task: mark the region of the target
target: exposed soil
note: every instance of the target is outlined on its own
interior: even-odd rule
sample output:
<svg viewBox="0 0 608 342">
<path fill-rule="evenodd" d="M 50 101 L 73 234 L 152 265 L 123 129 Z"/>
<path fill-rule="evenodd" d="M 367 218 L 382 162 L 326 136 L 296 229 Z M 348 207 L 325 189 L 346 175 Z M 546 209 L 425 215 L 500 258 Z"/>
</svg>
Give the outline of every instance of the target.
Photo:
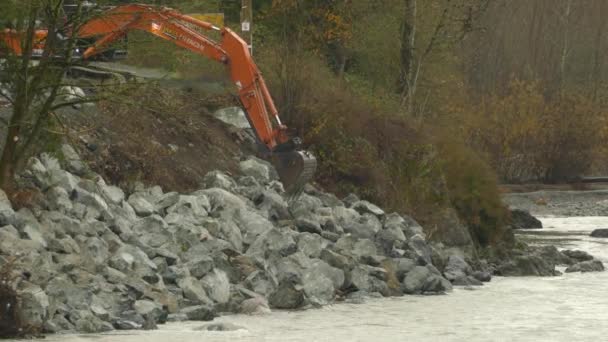
<svg viewBox="0 0 608 342">
<path fill-rule="evenodd" d="M 71 143 L 94 171 L 104 176 L 107 181 L 124 187 L 139 181 L 147 185 L 159 185 L 166 191 L 176 191 L 185 192 L 199 188 L 205 174 L 212 170 L 223 170 L 229 173 L 236 172 L 239 159 L 243 152 L 251 149 L 250 144 L 244 143 L 240 132 L 213 117 L 211 113 L 218 108 L 235 105 L 234 99 L 229 95 L 208 94 L 173 87 L 147 86 L 129 94 L 129 102 L 102 102 L 95 106 L 79 110 L 71 109 L 64 110 L 61 114 L 70 130 Z"/>
</svg>

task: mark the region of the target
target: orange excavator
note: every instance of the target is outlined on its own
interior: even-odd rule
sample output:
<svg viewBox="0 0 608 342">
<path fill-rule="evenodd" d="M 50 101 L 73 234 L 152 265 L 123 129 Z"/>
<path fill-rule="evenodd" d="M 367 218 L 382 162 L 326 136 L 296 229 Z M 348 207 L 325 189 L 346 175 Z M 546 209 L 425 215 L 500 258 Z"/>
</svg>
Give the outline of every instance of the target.
<svg viewBox="0 0 608 342">
<path fill-rule="evenodd" d="M 112 43 L 125 38 L 128 33 L 133 30 L 145 31 L 198 54 L 212 59 L 225 65 L 238 90 L 238 95 L 250 124 L 263 148 L 263 157 L 271 162 L 275 167 L 287 193 L 293 196 L 298 196 L 306 183 L 312 179 L 317 165 L 315 157 L 307 151 L 303 150 L 301 140 L 296 137 L 290 137 L 285 126 L 282 122 L 262 75 L 251 57 L 247 43 L 229 28 L 218 28 L 211 24 L 180 13 L 174 9 L 140 4 L 130 4 L 111 8 L 93 17 L 82 25 L 74 34 L 80 39 L 92 39 L 93 43 L 84 50 L 81 57 L 85 60 L 104 52 Z M 14 32 L 6 31 L 0 37 L 8 47 L 13 46 L 16 53 L 20 54 L 20 44 L 14 41 L 19 37 Z M 44 37 L 47 33 L 44 29 L 36 32 L 37 42 L 34 47 L 40 50 Z M 221 37 L 218 43 L 204 34 L 205 31 L 217 31 Z"/>
</svg>

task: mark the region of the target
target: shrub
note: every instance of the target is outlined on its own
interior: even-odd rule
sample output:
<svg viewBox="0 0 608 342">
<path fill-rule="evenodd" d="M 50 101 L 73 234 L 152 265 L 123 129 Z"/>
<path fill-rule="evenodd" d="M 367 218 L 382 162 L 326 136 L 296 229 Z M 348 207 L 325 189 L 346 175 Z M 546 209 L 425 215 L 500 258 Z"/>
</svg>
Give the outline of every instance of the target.
<svg viewBox="0 0 608 342">
<path fill-rule="evenodd" d="M 556 182 L 570 180 L 590 170 L 596 157 L 601 150 L 605 134 L 604 129 L 608 113 L 584 96 L 566 94 L 560 98 L 548 98 L 544 96 L 539 84 L 535 82 L 512 81 L 507 94 L 487 96 L 474 104 L 469 103 L 453 111 L 461 135 L 467 139 L 469 145 L 487 158 L 492 166 L 498 173 L 502 181 L 519 183 L 529 181 L 537 181 Z"/>
</svg>

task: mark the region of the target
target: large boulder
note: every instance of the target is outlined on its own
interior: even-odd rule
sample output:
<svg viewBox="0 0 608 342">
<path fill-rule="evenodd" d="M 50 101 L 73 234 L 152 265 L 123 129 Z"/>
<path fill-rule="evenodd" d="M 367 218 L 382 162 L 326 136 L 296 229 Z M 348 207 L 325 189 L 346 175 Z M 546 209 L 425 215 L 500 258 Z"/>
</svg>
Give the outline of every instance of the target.
<svg viewBox="0 0 608 342">
<path fill-rule="evenodd" d="M 305 305 L 305 294 L 304 289 L 295 275 L 291 275 L 281 280 L 277 288 L 269 297 L 269 303 L 271 307 L 281 309 L 295 309 Z"/>
<path fill-rule="evenodd" d="M 516 256 L 511 260 L 498 266 L 497 272 L 501 275 L 506 276 L 553 276 L 557 275 L 554 264 L 549 261 L 545 260 L 541 257 L 536 255 L 519 255 L 521 256 Z"/>
<path fill-rule="evenodd" d="M 453 282 L 461 278 L 465 278 L 472 273 L 472 269 L 470 265 L 461 257 L 456 255 L 451 255 L 449 258 L 446 266 L 443 273 L 445 278 Z"/>
<path fill-rule="evenodd" d="M 257 260 L 261 263 L 272 255 L 284 256 L 289 256 L 297 251 L 297 245 L 291 234 L 287 231 L 275 228 L 272 228 L 259 236 L 248 249 L 246 253 L 249 256 Z"/>
<path fill-rule="evenodd" d="M 584 251 L 578 250 L 564 250 L 560 252 L 565 255 L 569 258 L 577 262 L 593 260 L 593 256 L 588 253 Z"/>
<path fill-rule="evenodd" d="M 608 238 L 608 229 L 604 228 L 600 229 L 596 229 L 592 231 L 590 235 L 591 237 L 602 238 Z"/>
<path fill-rule="evenodd" d="M 512 209 L 511 212 L 511 219 L 512 225 L 514 229 L 538 229 L 543 228 L 542 222 L 533 216 L 527 211 L 519 209 Z"/>
<path fill-rule="evenodd" d="M 254 157 L 249 157 L 249 158 L 239 163 L 239 167 L 242 174 L 253 177 L 262 184 L 267 184 L 273 180 L 279 180 L 275 170 L 269 163 Z"/>
<path fill-rule="evenodd" d="M 575 272 L 597 272 L 604 271 L 604 267 L 602 262 L 598 260 L 588 260 L 590 261 L 585 261 L 579 262 L 569 267 L 564 271 L 568 273 Z"/>
<path fill-rule="evenodd" d="M 432 275 L 430 271 L 427 267 L 421 266 L 415 266 L 412 270 L 408 272 L 403 281 L 403 291 L 408 294 L 417 294 L 422 293 L 426 282 L 428 278 Z"/>
<path fill-rule="evenodd" d="M 224 271 L 218 269 L 214 269 L 213 271 L 205 276 L 201 279 L 201 283 L 211 299 L 217 303 L 222 304 L 227 303 L 230 299 L 230 283 L 228 277 Z"/>
</svg>

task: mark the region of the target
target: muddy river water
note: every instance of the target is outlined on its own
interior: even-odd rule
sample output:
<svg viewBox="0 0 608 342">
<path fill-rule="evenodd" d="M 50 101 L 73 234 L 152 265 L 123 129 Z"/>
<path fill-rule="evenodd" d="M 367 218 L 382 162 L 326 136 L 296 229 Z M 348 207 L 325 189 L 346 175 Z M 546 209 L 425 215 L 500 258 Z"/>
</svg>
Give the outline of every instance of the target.
<svg viewBox="0 0 608 342">
<path fill-rule="evenodd" d="M 510 341 L 608 341 L 608 272 L 581 274 L 566 274 L 560 277 L 540 278 L 534 277 L 512 278 L 494 278 L 492 282 L 474 290 L 458 288 L 448 295 L 434 296 L 409 296 L 385 299 L 372 299 L 363 304 L 338 304 L 315 310 L 292 312 L 275 312 L 262 316 L 233 315 L 219 318 L 215 321 L 231 323 L 242 328 L 234 331 L 203 331 L 199 329 L 208 322 L 197 322 L 166 324 L 153 331 L 120 332 L 102 335 L 60 335 L 46 337 L 48 342 L 186 342 L 231 341 L 235 342 L 256 341 Z M 545 229 L 524 235 L 529 242 L 541 244 L 551 243 L 561 248 L 585 250 L 599 258 L 608 266 L 608 241 L 589 237 L 589 232 L 595 228 L 608 227 L 608 217 L 578 217 L 574 218 L 543 218 Z"/>
</svg>

